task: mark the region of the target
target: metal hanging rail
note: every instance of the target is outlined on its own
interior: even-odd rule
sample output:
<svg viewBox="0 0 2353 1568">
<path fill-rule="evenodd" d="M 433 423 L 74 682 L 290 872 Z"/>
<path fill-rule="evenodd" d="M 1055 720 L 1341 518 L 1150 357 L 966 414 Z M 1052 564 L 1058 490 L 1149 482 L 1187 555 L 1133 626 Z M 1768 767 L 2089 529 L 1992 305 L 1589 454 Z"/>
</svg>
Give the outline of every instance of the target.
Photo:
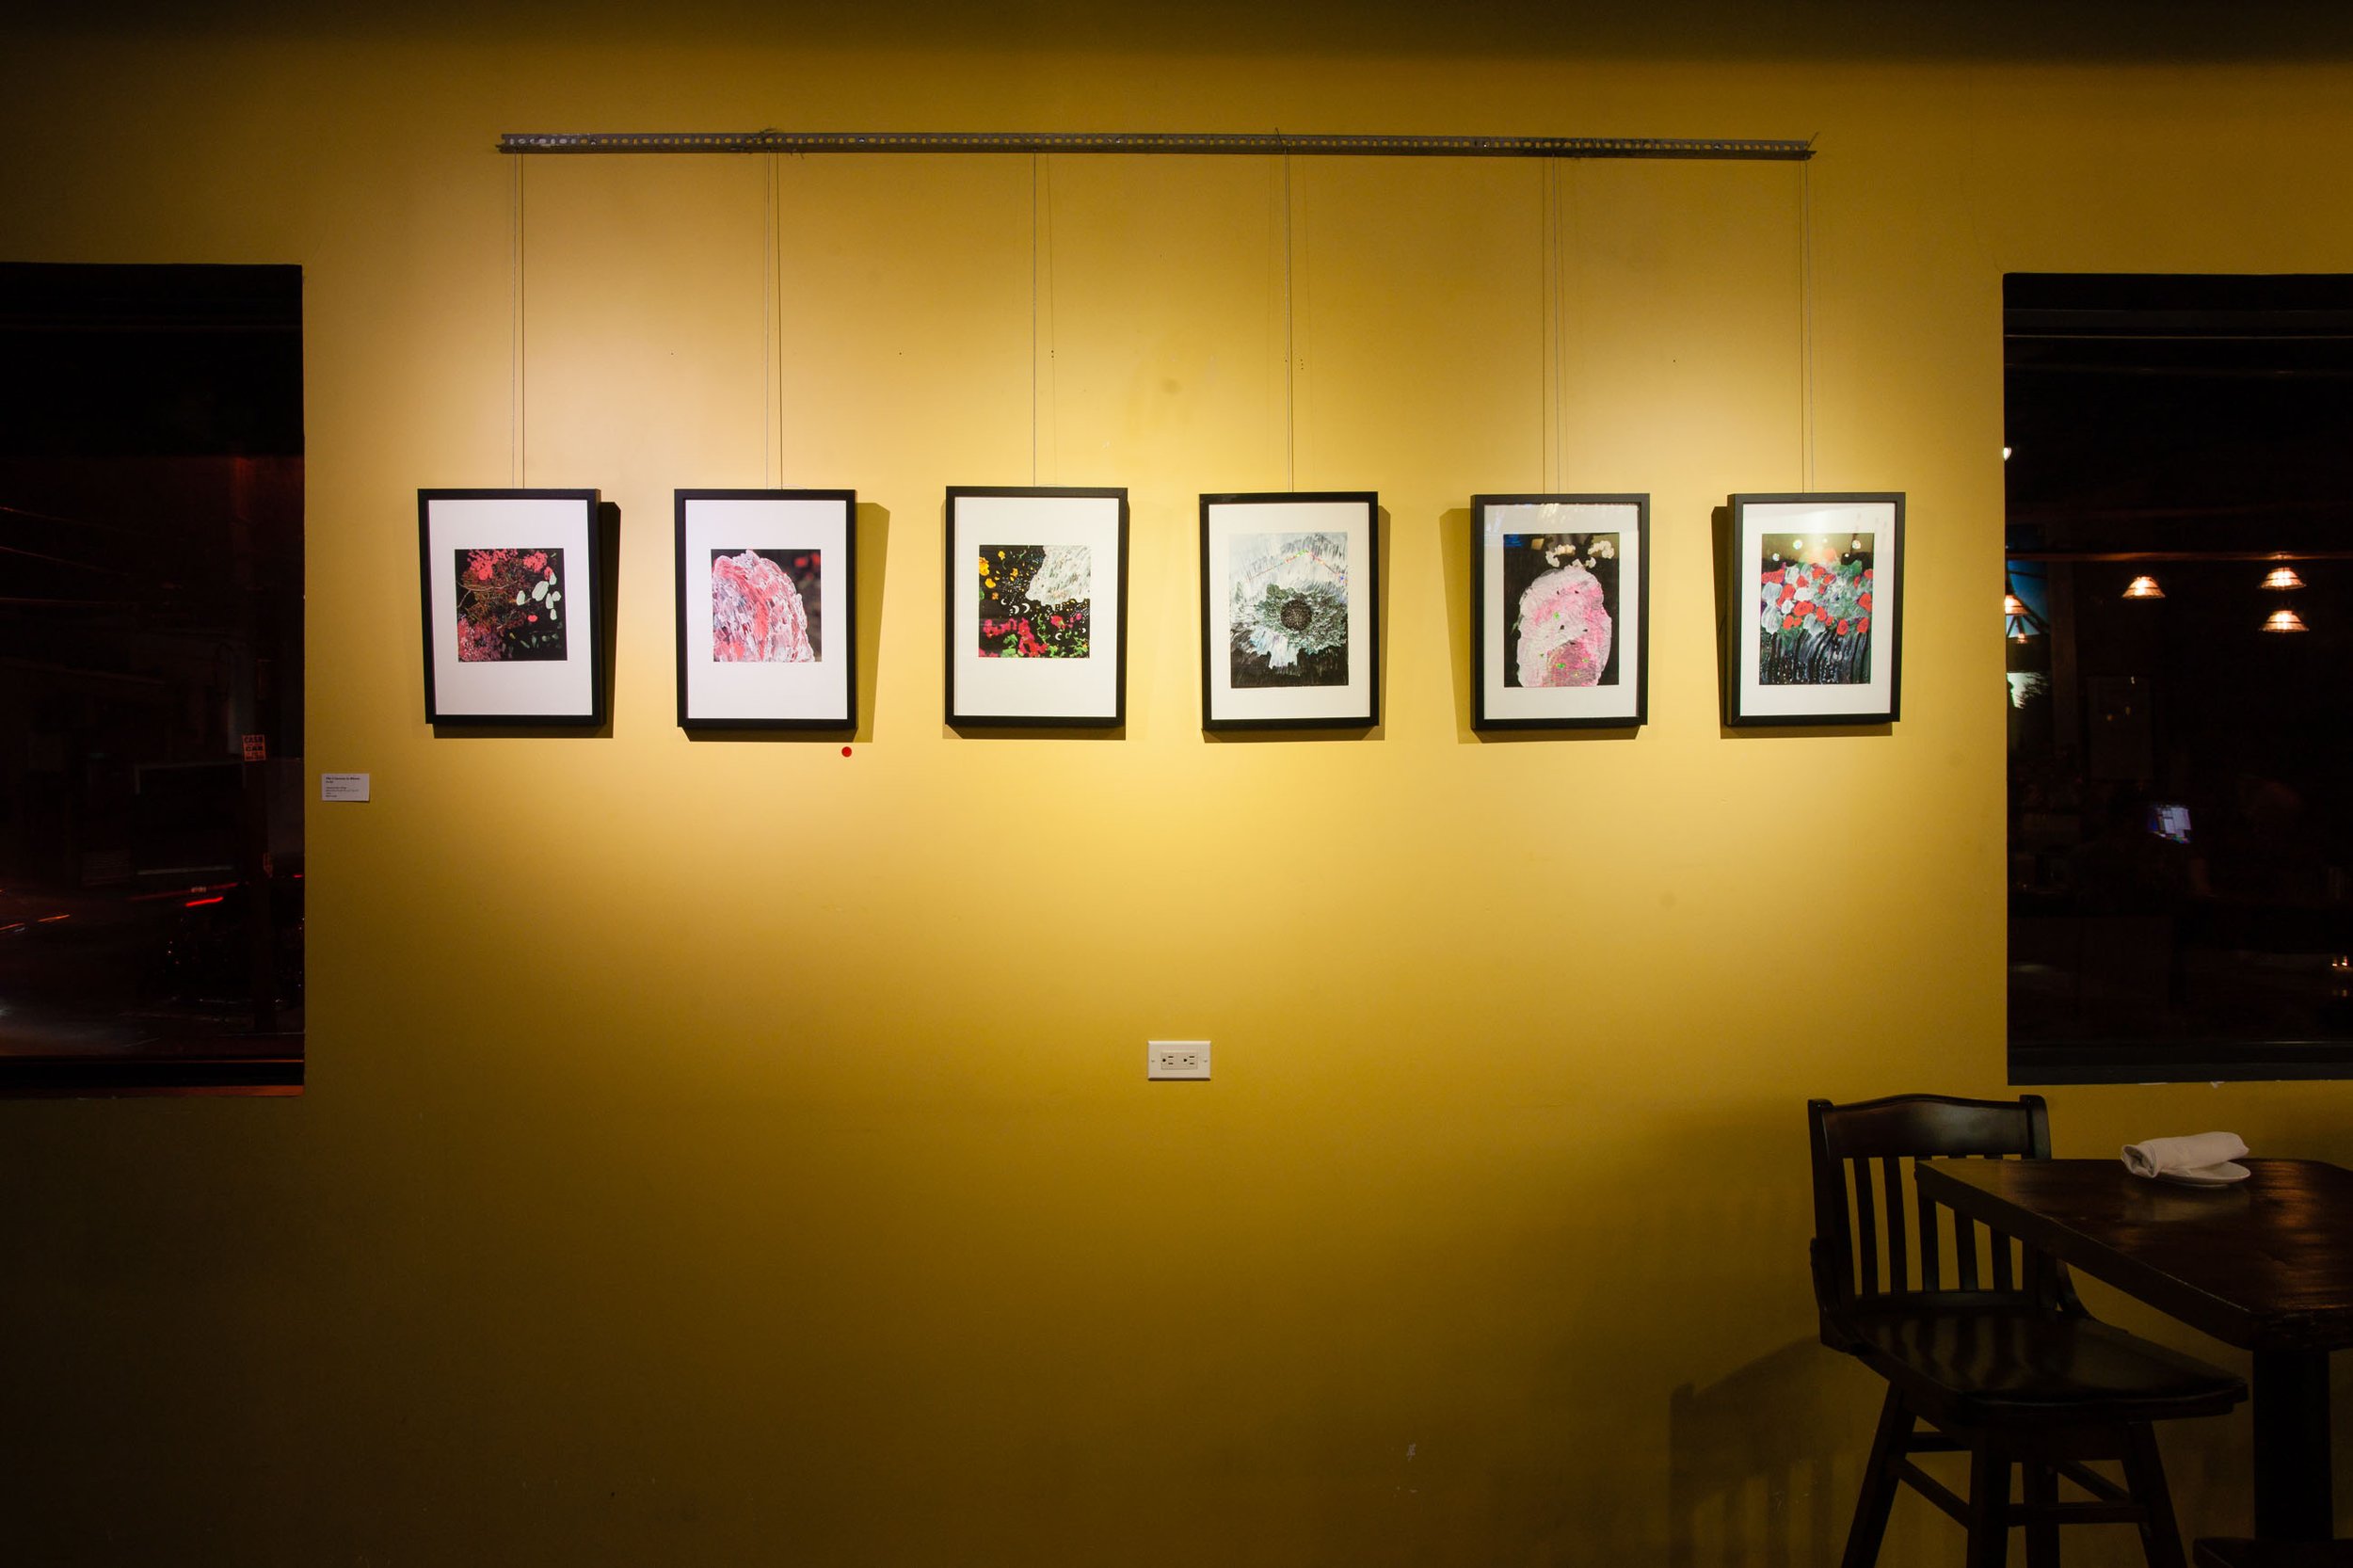
<svg viewBox="0 0 2353 1568">
<path fill-rule="evenodd" d="M 741 133 L 504 133 L 497 150 L 505 154 L 850 153 L 1020 153 L 1512 157 L 1574 159 L 1640 159 L 1805 161 L 1814 154 L 1807 141 L 1706 138 L 1157 133 L 904 133 L 762 131 Z"/>
</svg>

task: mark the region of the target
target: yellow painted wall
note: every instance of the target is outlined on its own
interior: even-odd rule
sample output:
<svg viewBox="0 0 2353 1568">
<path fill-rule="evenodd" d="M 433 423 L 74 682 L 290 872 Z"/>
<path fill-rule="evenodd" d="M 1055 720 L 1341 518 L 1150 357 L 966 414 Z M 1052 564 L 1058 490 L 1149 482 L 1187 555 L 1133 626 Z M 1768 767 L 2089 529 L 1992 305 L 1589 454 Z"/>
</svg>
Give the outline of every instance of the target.
<svg viewBox="0 0 2353 1568">
<path fill-rule="evenodd" d="M 1203 23 L 1046 3 L 997 24 L 947 8 L 879 14 L 540 8 L 528 21 L 55 24 L 0 55 L 0 257 L 24 261 L 300 263 L 306 281 L 312 768 L 374 774 L 372 805 L 311 808 L 311 1089 L 301 1099 L 0 1104 L 0 1553 L 24 1563 L 1804 1563 L 1834 1560 L 1877 1390 L 1810 1339 L 1801 1100 L 1915 1089 L 2003 1093 L 2000 276 L 2007 270 L 2353 271 L 2353 71 L 2225 36 L 2211 65 L 2133 34 L 2046 65 L 1817 7 L 1795 44 L 1737 9 L 1600 24 L 1530 6 L 1461 37 L 1401 6 Z M 516 481 L 599 488 L 622 512 L 616 699 L 609 737 L 435 739 L 421 720 L 413 491 Z M 769 481 L 858 489 L 868 693 L 856 743 L 690 741 L 673 725 L 670 489 Z M 941 489 L 1032 481 L 1129 487 L 1134 543 L 1128 729 L 1114 740 L 958 738 L 940 725 Z M 1528 163 L 1298 161 L 1213 160 L 805 159 L 776 168 L 781 312 L 768 345 L 765 159 L 533 160 L 522 169 L 523 440 L 513 441 L 516 163 L 489 151 L 499 131 L 766 126 L 1814 136 L 1814 165 L 1568 165 L 1561 169 L 1559 368 L 1547 360 L 1545 170 Z M 1904 718 L 1887 733 L 1729 736 L 1718 728 L 1708 512 L 1730 491 L 1811 483 L 1910 493 Z M 1286 486 L 1379 489 L 1386 514 L 1385 726 L 1363 740 L 1211 741 L 1197 728 L 1196 493 Z M 1473 491 L 1555 487 L 1654 496 L 1653 721 L 1638 738 L 1482 742 L 1467 729 L 1465 508 Z M 2353 1158 L 2340 1085 L 2056 1091 L 2059 1152 L 2222 1124 L 2265 1151 Z M 2246 1525 L 2244 1417 L 2166 1434 L 2188 1528 Z M 1138 1059 L 1148 1036 L 1213 1038 L 1211 1085 L 1146 1085 Z M 1959 1533 L 1906 1498 L 1887 1560 L 1958 1562 Z M 1289 216 L 1295 288 L 1293 402 L 1285 404 L 1282 241 Z M 1801 251 L 1811 207 L 1812 379 L 1802 366 Z M 2103 1296 L 2115 1317 L 2182 1344 L 2194 1336 Z"/>
</svg>

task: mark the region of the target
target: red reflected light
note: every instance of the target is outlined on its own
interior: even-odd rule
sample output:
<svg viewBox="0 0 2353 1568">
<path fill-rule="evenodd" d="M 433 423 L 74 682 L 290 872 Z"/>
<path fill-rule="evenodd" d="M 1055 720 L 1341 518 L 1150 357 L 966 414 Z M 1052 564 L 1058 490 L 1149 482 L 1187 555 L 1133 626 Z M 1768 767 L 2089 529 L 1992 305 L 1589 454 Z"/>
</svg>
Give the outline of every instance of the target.
<svg viewBox="0 0 2353 1568">
<path fill-rule="evenodd" d="M 217 904 L 225 902 L 225 895 L 218 895 L 211 897 L 192 900 L 186 902 L 183 906 L 189 908 Z"/>
<path fill-rule="evenodd" d="M 188 894 L 198 894 L 232 889 L 239 887 L 240 883 L 232 882 L 190 887 L 184 888 L 132 895 L 128 902 L 146 902 L 179 897 Z"/>
</svg>

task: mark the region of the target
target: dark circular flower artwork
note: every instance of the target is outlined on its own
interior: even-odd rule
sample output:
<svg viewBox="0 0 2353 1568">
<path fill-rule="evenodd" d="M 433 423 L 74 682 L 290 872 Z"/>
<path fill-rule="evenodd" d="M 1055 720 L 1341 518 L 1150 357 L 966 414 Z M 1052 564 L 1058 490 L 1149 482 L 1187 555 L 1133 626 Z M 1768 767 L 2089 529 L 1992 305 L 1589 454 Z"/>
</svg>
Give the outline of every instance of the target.
<svg viewBox="0 0 2353 1568">
<path fill-rule="evenodd" d="M 1234 687 L 1345 686 L 1349 680 L 1349 620 L 1347 540 L 1337 534 L 1237 535 L 1231 542 L 1230 680 Z"/>
</svg>

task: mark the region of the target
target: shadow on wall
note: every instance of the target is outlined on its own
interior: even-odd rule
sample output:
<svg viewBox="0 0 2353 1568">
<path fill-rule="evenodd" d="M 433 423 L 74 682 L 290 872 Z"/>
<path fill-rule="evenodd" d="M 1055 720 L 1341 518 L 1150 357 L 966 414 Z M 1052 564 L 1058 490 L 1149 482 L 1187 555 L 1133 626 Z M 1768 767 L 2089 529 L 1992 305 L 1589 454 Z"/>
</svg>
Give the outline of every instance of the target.
<svg viewBox="0 0 2353 1568">
<path fill-rule="evenodd" d="M 1781 1347 L 1702 1388 L 1688 1384 L 1673 1389 L 1669 1404 L 1671 1568 L 1810 1568 L 1840 1561 L 1884 1384 L 1852 1361 L 1808 1337 Z M 2168 1424 L 2159 1433 L 2178 1516 L 2185 1535 L 2244 1533 L 2248 1528 L 2247 1468 L 2250 1432 L 2243 1411 L 2226 1418 Z M 1885 1565 L 1958 1561 L 1963 1539 L 1961 1528 L 1907 1488 L 1898 1495 L 1878 1561 Z M 2069 1562 L 2140 1562 L 2136 1532 L 2119 1526 L 2070 1528 L 2063 1541 Z M 1929 1456 L 1922 1465 L 1957 1491 L 1965 1490 L 1966 1471 L 1955 1456 Z"/>
<path fill-rule="evenodd" d="M 594 539 L 598 628 L 591 655 L 596 666 L 595 681 L 604 695 L 604 713 L 595 720 L 506 724 L 463 720 L 433 724 L 432 733 L 440 740 L 558 739 L 613 739 L 618 702 L 616 679 L 619 602 L 619 553 L 622 519 L 618 504 L 600 500 L 595 507 Z"/>
<path fill-rule="evenodd" d="M 861 501 L 855 505 L 853 523 L 856 548 L 852 587 L 852 625 L 854 630 L 851 672 L 855 701 L 851 725 L 778 728 L 696 728 L 682 730 L 689 743 L 704 744 L 775 744 L 824 746 L 872 743 L 875 704 L 882 663 L 881 622 L 891 514 L 880 504 Z"/>
<path fill-rule="evenodd" d="M 1438 525 L 1447 591 L 1448 639 L 1457 744 L 1570 744 L 1637 739 L 1641 726 L 1602 728 L 1566 728 L 1476 729 L 1472 598 L 1476 590 L 1476 576 L 1472 564 L 1473 512 L 1466 506 L 1441 513 Z"/>
<path fill-rule="evenodd" d="M 1321 725 L 1300 728 L 1272 728 L 1202 730 L 1202 740 L 1212 744 L 1376 741 L 1384 736 L 1384 705 L 1389 692 L 1389 603 L 1392 593 L 1390 559 L 1393 531 L 1392 516 L 1387 506 L 1377 506 L 1374 519 L 1375 562 L 1373 608 L 1375 619 L 1372 722 L 1366 725 Z M 1203 718 L 1207 717 L 1207 690 L 1201 696 Z"/>
<path fill-rule="evenodd" d="M 1704 1387 L 1684 1384 L 1672 1391 L 1669 1403 L 1671 1554 L 1672 1568 L 1753 1564 L 1780 1568 L 1836 1562 L 1843 1547 L 1883 1384 L 1849 1360 L 1810 1338 L 1785 1344 Z M 1900 1506 L 1881 1554 L 1887 1564 L 1918 1560 L 1917 1520 Z"/>
<path fill-rule="evenodd" d="M 1671 1568 L 1804 1568 L 1839 1562 L 1857 1496 L 1871 1432 L 1886 1385 L 1849 1358 L 1806 1338 L 1777 1349 L 1704 1387 L 1679 1385 L 1669 1398 Z M 2248 1533 L 2252 1522 L 2247 1496 L 2251 1427 L 2243 1409 L 2226 1417 L 2167 1423 L 2158 1433 L 2184 1536 Z M 1879 1559 L 1883 1566 L 1960 1560 L 1961 1529 L 1908 1489 L 1899 1492 Z M 2068 1561 L 2139 1563 L 2138 1537 L 2127 1527 L 2071 1528 L 2062 1539 Z M 1928 1456 L 1922 1466 L 1957 1491 L 1965 1490 L 1966 1473 L 1955 1456 Z M 2223 1346 L 2187 1347 L 2245 1373 L 2244 1358 Z M 2348 1374 L 2339 1371 L 2337 1393 L 2342 1405 Z"/>
</svg>

